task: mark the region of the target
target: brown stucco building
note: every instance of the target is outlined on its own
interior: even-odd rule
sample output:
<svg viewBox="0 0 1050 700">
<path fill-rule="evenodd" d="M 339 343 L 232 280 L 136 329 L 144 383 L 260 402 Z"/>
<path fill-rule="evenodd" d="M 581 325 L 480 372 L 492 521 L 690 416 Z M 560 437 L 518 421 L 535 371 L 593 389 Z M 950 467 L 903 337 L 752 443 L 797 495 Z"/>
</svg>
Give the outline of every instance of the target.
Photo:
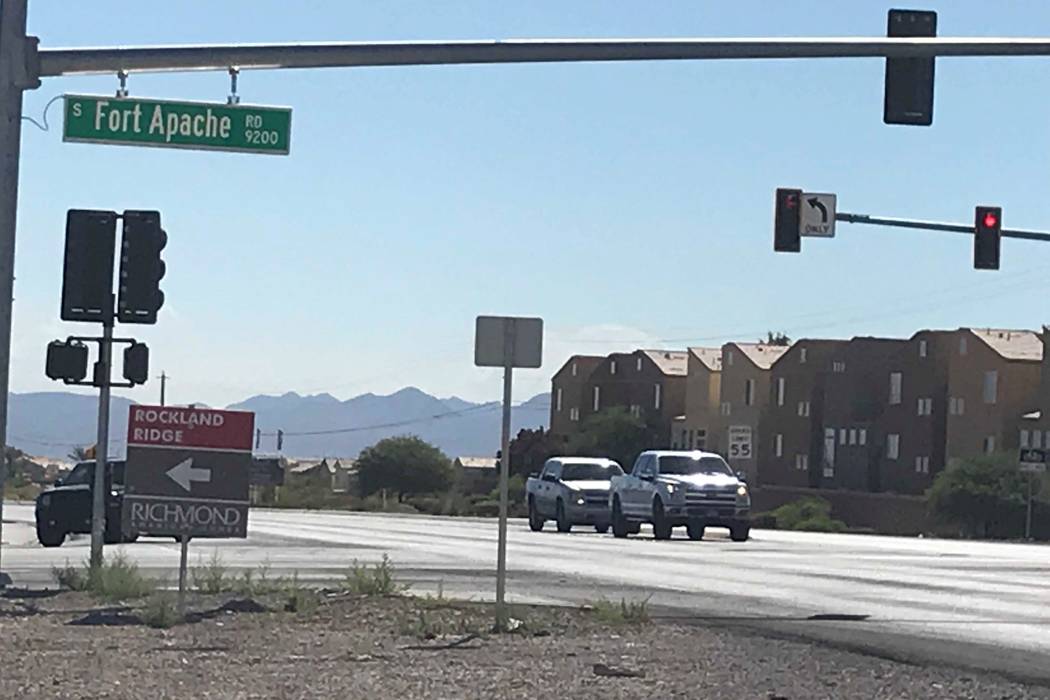
<svg viewBox="0 0 1050 700">
<path fill-rule="evenodd" d="M 770 398 L 770 368 L 790 348 L 757 343 L 728 343 L 722 346 L 722 364 L 719 413 L 717 427 L 719 450 L 733 467 L 749 475 L 753 480 L 757 480 L 758 453 L 757 447 L 762 439 L 759 428 Z"/>
<path fill-rule="evenodd" d="M 586 383 L 593 371 L 604 359 L 600 356 L 575 355 L 570 357 L 552 378 L 550 433 L 565 440 L 578 430 L 580 417 L 587 400 Z"/>
<path fill-rule="evenodd" d="M 675 418 L 672 429 L 671 444 L 672 449 L 692 449 L 716 451 L 720 449 L 716 427 L 718 423 L 721 386 L 721 370 L 722 354 L 720 348 L 693 347 L 688 349 L 685 409 L 684 414 Z"/>
</svg>

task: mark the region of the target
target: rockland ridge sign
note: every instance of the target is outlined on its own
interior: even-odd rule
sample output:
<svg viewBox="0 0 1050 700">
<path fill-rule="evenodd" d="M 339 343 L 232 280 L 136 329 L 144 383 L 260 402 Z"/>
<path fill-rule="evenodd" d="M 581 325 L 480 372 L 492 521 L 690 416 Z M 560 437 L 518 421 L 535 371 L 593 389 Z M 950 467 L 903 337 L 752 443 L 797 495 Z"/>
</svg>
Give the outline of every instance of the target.
<svg viewBox="0 0 1050 700">
<path fill-rule="evenodd" d="M 155 406 L 133 406 L 129 412 L 128 443 L 122 528 L 127 532 L 214 537 L 246 537 L 254 414 L 247 412 Z"/>
</svg>

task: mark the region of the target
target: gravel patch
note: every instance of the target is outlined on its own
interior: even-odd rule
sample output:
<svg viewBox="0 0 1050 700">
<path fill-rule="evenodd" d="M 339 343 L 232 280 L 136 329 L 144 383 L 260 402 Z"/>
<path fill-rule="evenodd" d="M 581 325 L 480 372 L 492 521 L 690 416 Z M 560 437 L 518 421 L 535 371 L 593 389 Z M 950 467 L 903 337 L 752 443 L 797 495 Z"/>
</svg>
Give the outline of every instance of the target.
<svg viewBox="0 0 1050 700">
<path fill-rule="evenodd" d="M 28 600 L 0 600 L 0 698 L 179 698 L 369 698 L 475 698 L 483 700 L 502 698 L 717 698 L 721 700 L 815 700 L 823 698 L 1007 699 L 1050 698 L 1050 689 L 1011 682 L 994 676 L 951 669 L 915 666 L 795 641 L 773 639 L 742 630 L 654 622 L 631 625 L 602 624 L 588 611 L 530 607 L 515 608 L 512 615 L 523 622 L 514 634 L 491 635 L 491 608 L 485 605 L 407 598 L 334 598 L 311 613 L 245 612 L 253 607 L 240 602 L 191 624 L 160 630 L 138 625 L 68 624 L 100 610 L 100 620 L 118 613 L 135 615 L 137 606 L 99 606 L 80 593 Z M 198 611 L 219 609 L 229 598 L 195 599 Z"/>
</svg>

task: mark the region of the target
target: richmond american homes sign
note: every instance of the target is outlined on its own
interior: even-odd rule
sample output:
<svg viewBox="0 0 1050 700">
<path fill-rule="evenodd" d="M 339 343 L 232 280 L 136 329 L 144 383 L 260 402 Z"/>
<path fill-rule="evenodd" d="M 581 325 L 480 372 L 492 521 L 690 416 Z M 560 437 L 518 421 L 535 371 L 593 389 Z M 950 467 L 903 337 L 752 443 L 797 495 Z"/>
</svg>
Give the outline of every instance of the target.
<svg viewBox="0 0 1050 700">
<path fill-rule="evenodd" d="M 129 412 L 126 482 L 123 510 L 123 524 L 125 531 L 157 535 L 188 535 L 192 537 L 246 537 L 254 414 L 249 412 L 158 406 L 133 406 Z"/>
</svg>

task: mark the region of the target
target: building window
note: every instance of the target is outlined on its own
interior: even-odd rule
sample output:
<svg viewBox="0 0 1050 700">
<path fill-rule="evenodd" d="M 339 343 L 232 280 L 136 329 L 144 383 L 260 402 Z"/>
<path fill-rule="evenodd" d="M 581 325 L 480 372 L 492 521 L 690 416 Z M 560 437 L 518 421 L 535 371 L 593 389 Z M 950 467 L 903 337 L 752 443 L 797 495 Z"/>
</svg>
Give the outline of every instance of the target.
<svg viewBox="0 0 1050 700">
<path fill-rule="evenodd" d="M 556 411 L 560 412 L 562 409 L 562 405 L 563 391 L 561 387 L 559 387 L 556 392 Z"/>
<path fill-rule="evenodd" d="M 863 428 L 858 430 L 858 444 L 861 446 L 865 446 L 867 437 L 867 430 Z"/>
<path fill-rule="evenodd" d="M 807 348 L 800 348 L 800 363 L 804 364 L 807 360 Z"/>
<path fill-rule="evenodd" d="M 720 411 L 722 416 L 727 416 L 731 415 L 731 404 L 728 402 L 723 402 L 720 407 Z"/>
<path fill-rule="evenodd" d="M 959 355 L 967 355 L 967 340 L 965 336 L 962 337 L 960 337 L 959 348 Z"/>
<path fill-rule="evenodd" d="M 844 427 L 839 430 L 839 443 L 844 446 L 847 442 L 847 431 Z"/>
<path fill-rule="evenodd" d="M 921 457 L 916 456 L 915 461 L 915 469 L 916 473 L 925 474 L 929 473 L 929 456 Z"/>
<path fill-rule="evenodd" d="M 695 433 L 694 442 L 694 449 L 701 450 L 706 448 L 706 429 L 697 429 Z"/>
<path fill-rule="evenodd" d="M 932 415 L 932 398 L 918 398 L 918 416 L 927 416 Z"/>
<path fill-rule="evenodd" d="M 600 409 L 600 387 L 593 387 L 593 411 L 598 412 Z"/>
<path fill-rule="evenodd" d="M 797 454 L 795 458 L 795 463 L 796 469 L 803 471 L 808 470 L 808 455 L 804 454 Z"/>
<path fill-rule="evenodd" d="M 996 369 L 984 372 L 983 397 L 984 403 L 989 404 L 995 404 L 997 401 L 997 394 L 998 374 Z"/>
<path fill-rule="evenodd" d="M 1029 430 L 1020 430 L 1019 441 L 1019 447 L 1023 449 L 1029 447 Z M 1036 436 L 1040 434 L 1039 431 L 1035 431 Z"/>
<path fill-rule="evenodd" d="M 951 397 L 949 400 L 949 415 L 964 415 L 964 399 L 960 397 Z"/>
<path fill-rule="evenodd" d="M 927 340 L 920 340 L 919 342 L 918 349 L 920 358 L 924 358 L 927 357 Z"/>
<path fill-rule="evenodd" d="M 899 458 L 900 444 L 900 434 L 887 434 L 886 453 L 887 459 L 895 460 Z"/>
<path fill-rule="evenodd" d="M 799 416 L 806 417 L 810 416 L 810 402 L 806 401 L 800 401 L 798 404 L 798 409 L 797 411 Z"/>
<path fill-rule="evenodd" d="M 783 434 L 776 434 L 774 441 L 774 451 L 776 457 L 782 457 L 783 453 Z"/>
<path fill-rule="evenodd" d="M 571 375 L 575 377 L 578 373 L 578 368 L 577 363 L 574 362 L 571 366 Z"/>
<path fill-rule="evenodd" d="M 899 372 L 892 372 L 890 376 L 889 405 L 897 405 L 901 403 L 902 385 L 902 374 Z"/>
<path fill-rule="evenodd" d="M 688 447 L 688 443 L 686 442 L 687 436 L 687 430 L 683 429 L 681 431 L 681 442 L 679 443 L 682 448 Z M 678 447 L 678 445 L 675 446 Z"/>
<path fill-rule="evenodd" d="M 1031 447 L 1036 449 L 1042 448 L 1042 435 L 1041 431 L 1037 430 L 1032 432 L 1032 436 Z"/>
<path fill-rule="evenodd" d="M 641 373 L 643 364 L 642 359 L 641 357 L 640 357 L 636 359 L 636 371 Z"/>
<path fill-rule="evenodd" d="M 613 361 L 610 361 L 610 372 L 611 376 L 616 374 L 617 364 L 615 360 L 611 360 Z"/>
<path fill-rule="evenodd" d="M 744 403 L 747 407 L 753 405 L 754 401 L 754 380 L 748 378 L 745 382 Z"/>
<path fill-rule="evenodd" d="M 732 350 L 726 350 L 726 364 L 729 366 L 733 366 L 734 358 Z"/>
<path fill-rule="evenodd" d="M 654 409 L 659 410 L 661 406 L 661 385 L 657 383 L 658 384 L 654 384 Z"/>
<path fill-rule="evenodd" d="M 849 445 L 856 445 L 857 439 L 857 433 L 856 429 L 849 429 Z"/>
<path fill-rule="evenodd" d="M 641 417 L 641 406 L 632 404 L 629 408 L 630 414 L 635 417 Z M 683 433 L 684 435 L 684 430 Z"/>
<path fill-rule="evenodd" d="M 579 421 L 579 409 L 576 407 L 571 407 L 569 413 L 570 421 Z"/>
<path fill-rule="evenodd" d="M 846 369 L 846 363 L 843 361 L 834 361 L 832 368 L 834 373 L 844 373 Z"/>
<path fill-rule="evenodd" d="M 777 380 L 777 406 L 784 406 L 785 400 L 785 378 L 780 376 Z"/>
<path fill-rule="evenodd" d="M 823 477 L 829 479 L 834 477 L 834 466 L 828 462 L 823 465 Z"/>
<path fill-rule="evenodd" d="M 985 454 L 991 454 L 995 452 L 995 436 L 987 436 L 984 440 L 984 450 Z"/>
</svg>

